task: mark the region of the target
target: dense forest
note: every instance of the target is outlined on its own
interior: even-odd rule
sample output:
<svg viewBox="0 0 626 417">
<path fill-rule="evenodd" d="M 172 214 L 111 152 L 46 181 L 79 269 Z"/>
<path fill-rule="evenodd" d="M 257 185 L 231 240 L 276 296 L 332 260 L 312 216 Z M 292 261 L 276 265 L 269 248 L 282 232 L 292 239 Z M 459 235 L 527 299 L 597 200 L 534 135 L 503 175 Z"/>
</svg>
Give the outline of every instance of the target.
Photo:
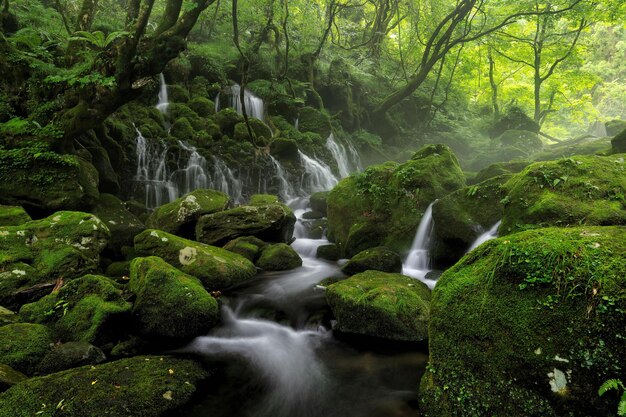
<svg viewBox="0 0 626 417">
<path fill-rule="evenodd" d="M 626 2 L 613 0 L 0 0 L 0 417 L 186 417 L 577 416 L 626 416 Z"/>
</svg>

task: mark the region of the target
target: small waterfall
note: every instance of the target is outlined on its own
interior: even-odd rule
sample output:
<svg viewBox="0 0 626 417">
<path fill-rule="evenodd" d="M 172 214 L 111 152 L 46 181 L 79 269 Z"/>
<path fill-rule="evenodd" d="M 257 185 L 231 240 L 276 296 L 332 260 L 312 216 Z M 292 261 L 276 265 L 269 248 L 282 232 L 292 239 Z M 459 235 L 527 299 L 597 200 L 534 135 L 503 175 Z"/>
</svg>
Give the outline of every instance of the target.
<svg viewBox="0 0 626 417">
<path fill-rule="evenodd" d="M 331 171 L 330 167 L 323 162 L 310 157 L 298 150 L 300 156 L 301 162 L 305 172 L 302 181 L 302 187 L 305 191 L 310 192 L 327 191 L 333 188 L 338 182 L 338 180 Z"/>
<path fill-rule="evenodd" d="M 134 180 L 139 183 L 143 184 L 146 208 L 154 208 L 173 200 L 178 197 L 178 192 L 174 183 L 170 180 L 167 168 L 166 157 L 167 159 L 167 148 L 163 143 L 151 144 L 135 126 L 136 134 L 136 147 L 137 167 Z"/>
<path fill-rule="evenodd" d="M 215 113 L 218 113 L 220 110 L 220 93 L 218 92 L 215 99 Z"/>
<path fill-rule="evenodd" d="M 294 121 L 294 127 L 296 131 L 299 131 L 299 119 L 297 116 Z"/>
<path fill-rule="evenodd" d="M 432 215 L 432 211 L 433 201 L 427 208 L 421 220 L 419 225 L 409 253 L 406 258 L 403 265 L 403 274 L 416 278 L 424 282 L 430 287 L 434 287 L 435 281 L 429 280 L 425 278 L 426 274 L 431 270 L 431 262 L 429 250 L 431 242 L 431 238 L 434 227 L 434 221 Z"/>
<path fill-rule="evenodd" d="M 262 99 L 256 96 L 245 88 L 244 95 L 244 102 L 247 115 L 264 121 L 264 104 Z M 241 86 L 237 84 L 231 86 L 231 106 L 236 110 L 238 114 L 243 114 L 243 108 L 240 95 L 241 90 Z"/>
<path fill-rule="evenodd" d="M 285 202 L 290 200 L 295 196 L 295 192 L 292 186 L 288 180 L 286 172 L 278 160 L 276 160 L 273 156 L 269 155 L 270 159 L 275 170 L 275 175 L 278 180 L 279 184 L 278 193 L 279 197 Z"/>
<path fill-rule="evenodd" d="M 360 156 L 358 152 L 354 146 L 352 142 L 348 141 L 347 142 L 348 151 L 351 157 L 353 165 L 353 171 L 363 171 L 363 168 Z"/>
<path fill-rule="evenodd" d="M 163 73 L 160 73 L 159 78 L 160 76 L 160 89 L 158 95 L 158 103 L 156 107 L 161 113 L 165 114 L 167 111 L 169 103 L 168 99 L 168 95 L 167 86 Z"/>
<path fill-rule="evenodd" d="M 498 229 L 502 221 L 498 221 L 497 223 L 493 225 L 490 229 L 479 236 L 476 240 L 471 246 L 467 252 L 469 252 L 476 248 L 486 241 L 494 239 L 498 237 Z"/>
<path fill-rule="evenodd" d="M 602 122 L 598 121 L 596 121 L 590 126 L 589 130 L 589 134 L 599 138 L 605 137 L 609 134 L 607 134 L 606 124 Z"/>
<path fill-rule="evenodd" d="M 173 182 L 177 185 L 178 194 L 181 196 L 197 189 L 209 187 L 208 166 L 206 159 L 198 153 L 196 148 L 182 141 L 178 141 L 179 147 L 185 151 L 179 157 L 178 166 L 182 167 L 174 172 L 171 177 Z"/>
<path fill-rule="evenodd" d="M 224 161 L 214 156 L 211 157 L 213 163 L 210 183 L 208 184 L 208 188 L 218 190 L 230 196 L 232 201 L 236 204 L 239 204 L 243 202 L 243 188 L 242 181 L 236 177 L 231 169 L 226 165 Z"/>
<path fill-rule="evenodd" d="M 344 178 L 348 176 L 353 172 L 362 170 L 361 162 L 358 153 L 351 142 L 347 141 L 347 147 L 337 141 L 332 132 L 326 141 L 326 148 L 330 151 L 338 166 L 340 177 Z"/>
</svg>

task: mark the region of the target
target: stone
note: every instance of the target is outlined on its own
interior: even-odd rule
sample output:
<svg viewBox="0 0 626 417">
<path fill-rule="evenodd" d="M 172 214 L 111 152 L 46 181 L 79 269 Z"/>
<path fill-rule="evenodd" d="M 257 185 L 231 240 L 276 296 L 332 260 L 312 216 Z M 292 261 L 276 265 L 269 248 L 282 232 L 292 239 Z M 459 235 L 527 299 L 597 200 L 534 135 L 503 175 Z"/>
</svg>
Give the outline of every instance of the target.
<svg viewBox="0 0 626 417">
<path fill-rule="evenodd" d="M 67 342 L 54 347 L 43 359 L 39 366 L 40 373 L 47 374 L 57 372 L 86 365 L 96 365 L 105 361 L 106 357 L 101 349 L 86 342 Z"/>
<path fill-rule="evenodd" d="M 279 271 L 290 270 L 302 266 L 302 260 L 296 251 L 288 245 L 284 243 L 279 243 L 266 246 L 263 250 L 256 264 L 260 269 L 271 271 Z"/>
<path fill-rule="evenodd" d="M 399 254 L 385 247 L 376 247 L 362 251 L 350 259 L 341 269 L 346 275 L 353 275 L 370 270 L 373 270 L 392 273 L 402 273 L 402 260 Z"/>
<path fill-rule="evenodd" d="M 0 205 L 0 226 L 18 226 L 24 223 L 28 222 L 32 220 L 31 218 L 22 207 L 18 206 L 12 206 Z"/>
<path fill-rule="evenodd" d="M 23 323 L 16 323 L 0 327 L 0 364 L 4 364 L 9 366 L 15 370 L 28 375 L 34 374 L 37 370 L 40 362 L 49 351 L 52 340 L 51 334 L 47 327 L 39 324 Z"/>
</svg>

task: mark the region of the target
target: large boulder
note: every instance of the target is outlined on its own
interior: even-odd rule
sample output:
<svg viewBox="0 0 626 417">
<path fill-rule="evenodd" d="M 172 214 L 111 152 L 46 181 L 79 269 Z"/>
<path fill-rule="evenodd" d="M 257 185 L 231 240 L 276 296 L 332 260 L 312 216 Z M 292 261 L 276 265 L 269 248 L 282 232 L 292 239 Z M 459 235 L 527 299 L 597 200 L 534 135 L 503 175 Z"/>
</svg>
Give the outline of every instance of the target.
<svg viewBox="0 0 626 417">
<path fill-rule="evenodd" d="M 39 366 L 40 373 L 47 374 L 87 365 L 96 365 L 105 361 L 106 357 L 101 349 L 86 342 L 68 342 L 56 346 L 44 357 Z"/>
<path fill-rule="evenodd" d="M 505 112 L 502 116 L 500 116 L 490 128 L 489 133 L 492 138 L 495 138 L 510 130 L 520 130 L 538 133 L 541 128 L 538 123 L 525 114 L 523 110 L 518 107 L 512 107 Z"/>
<path fill-rule="evenodd" d="M 256 268 L 249 260 L 237 254 L 221 248 L 208 245 L 189 240 L 161 231 L 148 229 L 135 238 L 135 249 L 140 256 L 157 256 L 163 259 L 171 265 L 185 273 L 199 278 L 206 289 L 211 290 L 223 289 L 250 279 L 256 274 Z"/>
<path fill-rule="evenodd" d="M 428 326 L 430 311 L 430 289 L 420 281 L 398 274 L 394 274 L 375 271 L 368 271 L 356 275 L 328 286 L 326 292 L 326 298 L 337 321 L 335 330 L 387 339 L 416 342 L 425 340 L 428 336 Z"/>
<path fill-rule="evenodd" d="M 146 229 L 141 220 L 128 210 L 123 202 L 112 194 L 100 194 L 99 200 L 92 211 L 96 216 L 105 223 L 111 232 L 111 236 L 108 247 L 115 254 L 120 254 L 123 246 L 132 246 L 134 237 Z"/>
<path fill-rule="evenodd" d="M 31 375 L 37 371 L 40 362 L 51 349 L 52 336 L 47 327 L 39 324 L 21 323 L 7 325 L 0 327 L 0 364 L 5 364 L 18 371 L 28 375 Z"/>
<path fill-rule="evenodd" d="M 534 163 L 508 181 L 503 187 L 509 192 L 504 201 L 505 205 L 502 224 L 499 230 L 501 234 L 510 233 L 525 229 L 552 226 L 571 226 L 583 224 L 592 225 L 617 225 L 626 224 L 626 163 L 623 155 L 613 155 L 608 157 L 594 156 L 576 156 L 553 161 Z"/>
<path fill-rule="evenodd" d="M 329 193 L 328 191 L 319 192 L 313 193 L 310 197 L 310 205 L 312 210 L 320 213 L 324 216 L 328 215 L 327 214 L 327 201 Z"/>
<path fill-rule="evenodd" d="M 17 226 L 32 220 L 31 218 L 22 207 L 18 206 L 12 206 L 0 205 L 0 226 Z"/>
<path fill-rule="evenodd" d="M 284 204 L 275 203 L 270 205 L 252 206 L 243 206 L 220 212 L 200 217 L 196 227 L 196 239 L 201 242 L 212 245 L 222 245 L 233 239 L 242 236 L 254 236 L 266 242 L 291 243 L 296 218 L 291 210 Z"/>
<path fill-rule="evenodd" d="M 19 313 L 21 318 L 26 322 L 46 324 L 52 329 L 56 337 L 64 341 L 80 341 L 92 343 L 99 345 L 118 341 L 128 329 L 128 320 L 130 316 L 131 305 L 124 298 L 118 284 L 105 277 L 93 275 L 87 275 L 68 282 L 59 290 L 48 295 L 36 302 L 23 305 Z"/>
<path fill-rule="evenodd" d="M 32 209 L 42 213 L 49 213 L 59 210 L 89 210 L 96 202 L 99 194 L 98 189 L 98 173 L 92 164 L 82 159 L 69 155 L 61 155 L 48 150 L 34 147 L 6 150 L 0 148 L 0 204 L 16 205 Z"/>
<path fill-rule="evenodd" d="M 17 314 L 12 311 L 0 306 L 0 326 L 3 326 L 9 324 L 15 323 L 19 321 L 19 318 Z"/>
<path fill-rule="evenodd" d="M 166 232 L 190 238 L 194 237 L 195 226 L 197 221 L 200 216 L 217 212 L 224 210 L 228 207 L 230 200 L 229 196 L 221 192 L 208 189 L 199 189 L 189 193 L 182 197 L 170 203 L 158 207 L 147 220 L 146 225 L 150 228 L 162 230 Z"/>
<path fill-rule="evenodd" d="M 165 356 L 139 356 L 95 366 L 85 366 L 28 380 L 16 385 L 0 395 L 0 417 L 21 417 L 62 415 L 69 417 L 91 417 L 114 416 L 137 417 L 160 417 L 186 403 L 196 390 L 197 383 L 208 375 L 197 362 Z"/>
<path fill-rule="evenodd" d="M 299 110 L 298 121 L 299 130 L 303 132 L 312 132 L 317 134 L 326 139 L 332 131 L 331 121 L 328 115 L 312 107 L 304 107 Z"/>
<path fill-rule="evenodd" d="M 402 273 L 402 260 L 399 254 L 385 247 L 376 247 L 362 251 L 350 259 L 341 269 L 346 275 L 353 275 L 370 270 L 393 273 Z"/>
<path fill-rule="evenodd" d="M 611 141 L 612 147 L 612 152 L 615 153 L 626 153 L 626 129 L 620 133 L 615 136 Z"/>
<path fill-rule="evenodd" d="M 240 255 L 244 257 L 254 263 L 258 258 L 262 251 L 268 244 L 257 238 L 253 236 L 243 236 L 235 239 L 227 243 L 223 248 Z"/>
<path fill-rule="evenodd" d="M 437 201 L 433 206 L 433 217 L 435 225 L 432 241 L 431 255 L 438 266 L 450 266 L 460 259 L 482 233 L 488 230 L 503 218 L 504 206 L 502 201 L 506 196 L 506 191 L 502 186 L 512 175 L 503 175 L 489 179 L 479 184 L 458 190 Z"/>
<path fill-rule="evenodd" d="M 363 172 L 344 179 L 330 192 L 327 202 L 328 208 L 328 238 L 339 245 L 344 256 L 350 257 L 365 249 L 377 246 L 385 246 L 400 252 L 409 248 L 420 220 L 428 205 L 435 200 L 465 185 L 465 179 L 456 157 L 446 145 L 429 145 L 417 152 L 412 159 L 401 165 L 392 162 L 370 167 Z"/>
<path fill-rule="evenodd" d="M 272 271 L 279 271 L 290 270 L 302 266 L 302 259 L 295 250 L 285 243 L 279 243 L 266 246 L 262 251 L 256 265 L 263 270 Z"/>
<path fill-rule="evenodd" d="M 626 349 L 624 334 L 626 327 L 626 298 L 623 293 L 626 283 L 626 227 L 580 227 L 576 228 L 549 228 L 523 232 L 493 240 L 479 247 L 442 275 L 432 294 L 429 334 L 429 367 L 420 384 L 420 411 L 426 416 L 458 416 L 473 415 L 515 416 L 604 416 L 615 414 L 616 400 L 598 396 L 598 387 L 609 378 L 623 378 Z"/>
<path fill-rule="evenodd" d="M 0 393 L 15 385 L 28 379 L 24 374 L 20 372 L 15 370 L 8 365 L 0 364 Z"/>
<path fill-rule="evenodd" d="M 94 215 L 86 213 L 61 211 L 44 219 L 28 222 L 19 226 L 8 226 L 0 227 L 0 304 L 9 307 L 19 304 L 18 296 L 19 292 L 42 283 L 53 282 L 58 279 L 71 279 L 95 271 L 98 266 L 100 253 L 107 245 L 110 235 L 108 227 Z"/>
<path fill-rule="evenodd" d="M 508 174 L 514 174 L 518 173 L 528 166 L 532 162 L 526 161 L 510 161 L 508 162 L 500 162 L 492 164 L 478 172 L 472 182 L 473 184 L 477 184 L 492 178 L 495 177 Z"/>
<path fill-rule="evenodd" d="M 139 331 L 144 336 L 152 338 L 189 338 L 204 334 L 219 321 L 219 309 L 217 301 L 207 292 L 198 278 L 188 275 L 173 267 L 158 257 L 135 258 L 131 264 L 131 271 L 129 288 L 137 296 L 133 306 L 133 314 L 137 320 Z"/>
</svg>

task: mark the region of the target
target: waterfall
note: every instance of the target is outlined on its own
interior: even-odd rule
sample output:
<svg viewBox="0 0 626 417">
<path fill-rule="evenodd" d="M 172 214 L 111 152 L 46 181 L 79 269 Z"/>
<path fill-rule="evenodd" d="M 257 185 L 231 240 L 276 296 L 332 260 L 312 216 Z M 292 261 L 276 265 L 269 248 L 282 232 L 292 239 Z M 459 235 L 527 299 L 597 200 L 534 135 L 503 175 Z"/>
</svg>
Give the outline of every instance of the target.
<svg viewBox="0 0 626 417">
<path fill-rule="evenodd" d="M 178 195 L 180 196 L 200 188 L 205 188 L 209 187 L 208 166 L 206 159 L 198 153 L 196 148 L 182 141 L 178 141 L 180 148 L 185 151 L 179 156 L 178 167 L 182 167 L 173 172 L 171 179 L 177 186 Z"/>
<path fill-rule="evenodd" d="M 264 104 L 262 99 L 256 96 L 245 88 L 244 95 L 244 102 L 247 115 L 264 121 Z M 240 97 L 241 87 L 237 84 L 231 86 L 231 106 L 236 110 L 239 115 L 243 114 L 243 107 L 241 101 L 241 95 Z"/>
<path fill-rule="evenodd" d="M 208 188 L 218 190 L 230 196 L 232 201 L 236 204 L 239 204 L 243 202 L 243 188 L 242 181 L 236 177 L 232 170 L 226 165 L 224 161 L 214 156 L 211 157 L 213 163 L 210 183 L 208 184 Z"/>
<path fill-rule="evenodd" d="M 352 142 L 348 141 L 347 142 L 348 151 L 351 157 L 353 165 L 353 171 L 363 171 L 363 168 L 360 156 L 358 152 L 354 146 Z"/>
<path fill-rule="evenodd" d="M 296 131 L 299 131 L 299 119 L 297 116 L 294 121 L 294 127 Z"/>
<path fill-rule="evenodd" d="M 219 91 L 215 98 L 215 113 L 218 113 L 220 110 L 220 94 Z"/>
<path fill-rule="evenodd" d="M 403 273 L 418 279 L 426 283 L 430 288 L 434 287 L 435 281 L 425 279 L 426 274 L 430 271 L 431 265 L 430 255 L 429 251 L 431 242 L 431 238 L 434 227 L 434 221 L 432 215 L 432 211 L 433 202 L 427 208 L 421 220 L 419 225 L 409 253 L 406 258 L 403 265 Z"/>
<path fill-rule="evenodd" d="M 347 142 L 347 147 L 337 141 L 332 132 L 326 141 L 326 148 L 330 151 L 338 166 L 340 177 L 344 178 L 348 176 L 353 172 L 362 170 L 361 162 L 358 153 L 350 141 Z"/>
<path fill-rule="evenodd" d="M 599 138 L 605 137 L 609 134 L 607 134 L 606 124 L 602 122 L 598 121 L 596 121 L 590 126 L 589 130 L 589 134 Z"/>
<path fill-rule="evenodd" d="M 305 191 L 310 192 L 327 191 L 333 188 L 338 182 L 338 180 L 331 171 L 330 167 L 323 162 L 308 156 L 300 151 L 298 151 L 304 171 L 304 175 L 302 179 L 302 186 Z"/>
<path fill-rule="evenodd" d="M 168 98 L 167 85 L 163 73 L 160 73 L 159 77 L 160 79 L 160 89 L 158 95 L 158 103 L 156 107 L 161 113 L 165 114 L 167 111 L 169 103 Z"/>
<path fill-rule="evenodd" d="M 269 155 L 270 159 L 275 170 L 275 175 L 279 182 L 278 193 L 279 197 L 284 201 L 288 201 L 294 197 L 295 192 L 291 184 L 289 183 L 286 172 L 278 160 L 276 160 L 273 156 Z"/>
<path fill-rule="evenodd" d="M 493 225 L 490 229 L 479 236 L 469 248 L 468 252 L 476 248 L 486 241 L 491 240 L 497 238 L 498 234 L 498 229 L 502 221 L 498 221 L 497 223 Z"/>
</svg>

